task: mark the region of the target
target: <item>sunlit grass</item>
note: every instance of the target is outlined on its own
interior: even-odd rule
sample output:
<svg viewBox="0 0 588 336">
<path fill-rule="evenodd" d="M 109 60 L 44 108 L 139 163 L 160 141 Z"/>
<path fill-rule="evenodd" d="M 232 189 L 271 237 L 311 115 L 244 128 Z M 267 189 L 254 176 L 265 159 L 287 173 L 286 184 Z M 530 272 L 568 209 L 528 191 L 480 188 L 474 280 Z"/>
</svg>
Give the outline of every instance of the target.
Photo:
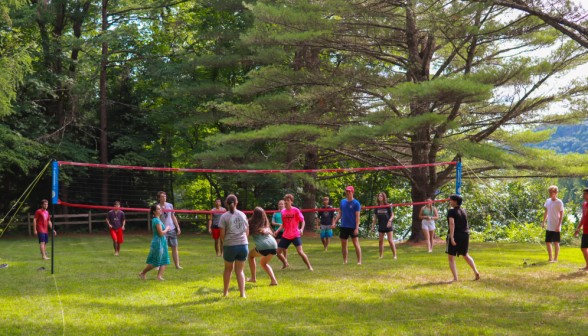
<svg viewBox="0 0 588 336">
<path fill-rule="evenodd" d="M 222 298 L 222 258 L 214 256 L 213 240 L 208 236 L 179 236 L 182 271 L 171 267 L 164 273 L 165 282 L 154 281 L 155 273 L 148 274 L 149 281 L 141 281 L 137 275 L 143 267 L 149 250 L 150 236 L 126 235 L 120 256 L 114 258 L 109 235 L 57 237 L 55 278 L 63 307 L 66 335 L 137 335 L 226 334 L 277 335 L 281 334 L 318 335 L 352 334 L 487 335 L 586 335 L 588 331 L 588 274 L 576 270 L 584 261 L 578 248 L 563 247 L 558 264 L 545 263 L 547 256 L 541 245 L 480 243 L 472 244 L 470 251 L 482 276 L 482 281 L 472 282 L 473 274 L 462 259 L 457 261 L 461 282 L 454 284 L 444 283 L 451 278 L 443 246 L 436 246 L 434 253 L 428 254 L 425 247 L 398 246 L 398 260 L 387 250 L 382 260 L 378 260 L 377 241 L 361 240 L 364 258 L 363 265 L 356 265 L 354 249 L 350 248 L 350 263 L 343 266 L 338 238 L 334 239 L 329 252 L 324 252 L 319 238 L 303 238 L 304 248 L 315 270 L 310 273 L 292 248 L 289 255 L 290 269 L 281 271 L 276 257 L 272 262 L 280 286 L 270 287 L 268 277 L 258 265 L 258 282 L 246 286 L 247 299 L 239 299 L 234 276 L 228 298 Z M 0 243 L 0 263 L 8 263 L 10 267 L 0 270 L 0 334 L 39 335 L 60 335 L 64 333 L 60 303 L 53 277 L 49 274 L 50 262 L 41 261 L 36 240 L 32 239 L 3 239 Z M 37 271 L 43 265 L 47 271 Z"/>
</svg>

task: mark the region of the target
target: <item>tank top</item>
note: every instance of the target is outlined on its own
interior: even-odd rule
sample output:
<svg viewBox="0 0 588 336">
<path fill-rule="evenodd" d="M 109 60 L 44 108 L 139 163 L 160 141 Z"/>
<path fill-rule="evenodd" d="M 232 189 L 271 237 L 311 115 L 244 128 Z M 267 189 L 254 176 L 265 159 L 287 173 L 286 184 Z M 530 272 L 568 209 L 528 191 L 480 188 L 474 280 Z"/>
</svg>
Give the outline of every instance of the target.
<svg viewBox="0 0 588 336">
<path fill-rule="evenodd" d="M 434 217 L 434 211 L 432 207 L 430 210 L 425 207 L 424 206 L 423 216 L 427 216 Z"/>
</svg>

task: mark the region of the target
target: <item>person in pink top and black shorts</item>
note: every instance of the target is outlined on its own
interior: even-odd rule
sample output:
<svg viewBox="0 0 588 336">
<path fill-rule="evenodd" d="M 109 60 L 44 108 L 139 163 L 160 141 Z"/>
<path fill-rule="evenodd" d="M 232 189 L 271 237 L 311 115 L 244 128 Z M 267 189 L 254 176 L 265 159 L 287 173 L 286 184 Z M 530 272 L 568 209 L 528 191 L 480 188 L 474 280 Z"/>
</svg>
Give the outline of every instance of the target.
<svg viewBox="0 0 588 336">
<path fill-rule="evenodd" d="M 582 207 L 583 213 L 582 218 L 575 232 L 575 236 L 577 237 L 579 232 L 580 227 L 583 227 L 583 231 L 581 243 L 581 250 L 585 259 L 586 263 L 585 267 L 579 269 L 581 270 L 588 271 L 588 188 L 583 189 L 583 199 L 587 202 L 584 202 Z"/>
<path fill-rule="evenodd" d="M 45 199 L 41 201 L 41 209 L 38 209 L 35 214 L 33 226 L 34 230 L 34 234 L 38 236 L 40 246 L 40 250 L 42 257 L 42 259 L 47 260 L 51 259 L 46 256 L 46 246 L 48 243 L 48 227 L 54 229 L 51 221 L 49 218 L 49 214 L 47 210 L 48 206 L 48 201 Z M 55 236 L 57 231 L 53 230 Z"/>
<path fill-rule="evenodd" d="M 281 269 L 284 269 L 290 266 L 288 263 L 286 258 L 283 253 L 287 250 L 289 246 L 293 243 L 298 253 L 311 272 L 313 270 L 307 256 L 303 251 L 300 232 L 304 230 L 305 224 L 304 218 L 301 212 L 298 208 L 292 206 L 294 199 L 293 195 L 287 193 L 284 197 L 285 209 L 281 210 L 282 219 L 282 223 L 279 228 L 275 231 L 274 235 L 277 235 L 284 227 L 284 232 L 278 245 L 277 254 L 278 258 L 282 261 L 283 265 Z M 302 228 L 299 230 L 299 222 L 302 222 Z"/>
</svg>

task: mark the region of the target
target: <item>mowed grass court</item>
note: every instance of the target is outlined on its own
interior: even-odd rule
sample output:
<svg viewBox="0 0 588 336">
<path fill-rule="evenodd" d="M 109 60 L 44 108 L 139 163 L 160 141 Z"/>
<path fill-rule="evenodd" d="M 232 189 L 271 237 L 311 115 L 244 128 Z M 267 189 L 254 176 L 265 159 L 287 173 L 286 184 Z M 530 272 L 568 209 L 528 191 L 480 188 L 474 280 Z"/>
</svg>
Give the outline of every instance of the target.
<svg viewBox="0 0 588 336">
<path fill-rule="evenodd" d="M 480 243 L 471 244 L 470 253 L 475 260 L 482 277 L 481 281 L 471 281 L 473 274 L 462 258 L 458 259 L 459 283 L 449 284 L 444 281 L 451 279 L 443 246 L 436 246 L 433 254 L 426 253 L 426 247 L 398 246 L 398 260 L 394 260 L 388 248 L 383 259 L 379 261 L 377 240 L 360 240 L 364 256 L 363 265 L 356 265 L 354 249 L 350 248 L 350 263 L 343 266 L 339 238 L 333 239 L 329 252 L 324 252 L 319 238 L 303 237 L 304 249 L 316 271 L 309 272 L 292 247 L 289 252 L 290 269 L 279 271 L 280 260 L 271 260 L 280 286 L 270 288 L 268 277 L 258 264 L 258 283 L 246 285 L 247 299 L 240 298 L 234 276 L 228 298 L 222 298 L 223 259 L 215 256 L 211 236 L 181 235 L 178 239 L 182 271 L 169 266 L 164 274 L 165 282 L 154 281 L 155 272 L 148 273 L 148 281 L 139 280 L 138 274 L 144 266 L 152 236 L 127 234 L 119 257 L 114 257 L 110 236 L 103 235 L 56 237 L 56 275 L 50 275 L 50 262 L 41 260 L 36 239 L 1 239 L 0 244 L 0 264 L 8 263 L 10 267 L 0 270 L 0 335 L 204 335 L 209 334 L 250 335 L 588 335 L 588 274 L 577 270 L 583 261 L 579 248 L 562 247 L 559 263 L 547 263 L 547 254 L 539 244 L 510 244 Z M 524 266 L 525 261 L 536 266 Z M 246 265 L 246 276 L 251 275 Z M 47 271 L 36 271 L 43 266 Z"/>
</svg>

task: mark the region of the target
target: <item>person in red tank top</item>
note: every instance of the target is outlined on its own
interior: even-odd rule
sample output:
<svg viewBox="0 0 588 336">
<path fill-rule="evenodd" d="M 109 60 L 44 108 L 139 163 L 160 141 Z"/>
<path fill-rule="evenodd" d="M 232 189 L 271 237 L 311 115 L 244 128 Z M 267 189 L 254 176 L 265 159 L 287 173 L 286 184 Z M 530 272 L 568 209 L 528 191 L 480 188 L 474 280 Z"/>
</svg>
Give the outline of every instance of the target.
<svg viewBox="0 0 588 336">
<path fill-rule="evenodd" d="M 36 211 L 33 222 L 34 234 L 38 236 L 40 246 L 40 250 L 42 257 L 45 261 L 51 259 L 46 256 L 46 246 L 48 242 L 48 227 L 54 229 L 51 221 L 49 218 L 49 214 L 47 210 L 48 206 L 48 201 L 44 199 L 41 202 L 41 208 Z M 53 231 L 54 235 L 56 235 L 55 229 Z"/>
<path fill-rule="evenodd" d="M 579 231 L 580 227 L 583 227 L 583 231 L 581 243 L 581 250 L 585 259 L 586 263 L 585 267 L 578 269 L 588 271 L 588 188 L 583 189 L 583 199 L 587 202 L 584 202 L 583 207 L 583 214 L 580 223 L 575 231 L 575 235 L 577 238 Z"/>
</svg>

